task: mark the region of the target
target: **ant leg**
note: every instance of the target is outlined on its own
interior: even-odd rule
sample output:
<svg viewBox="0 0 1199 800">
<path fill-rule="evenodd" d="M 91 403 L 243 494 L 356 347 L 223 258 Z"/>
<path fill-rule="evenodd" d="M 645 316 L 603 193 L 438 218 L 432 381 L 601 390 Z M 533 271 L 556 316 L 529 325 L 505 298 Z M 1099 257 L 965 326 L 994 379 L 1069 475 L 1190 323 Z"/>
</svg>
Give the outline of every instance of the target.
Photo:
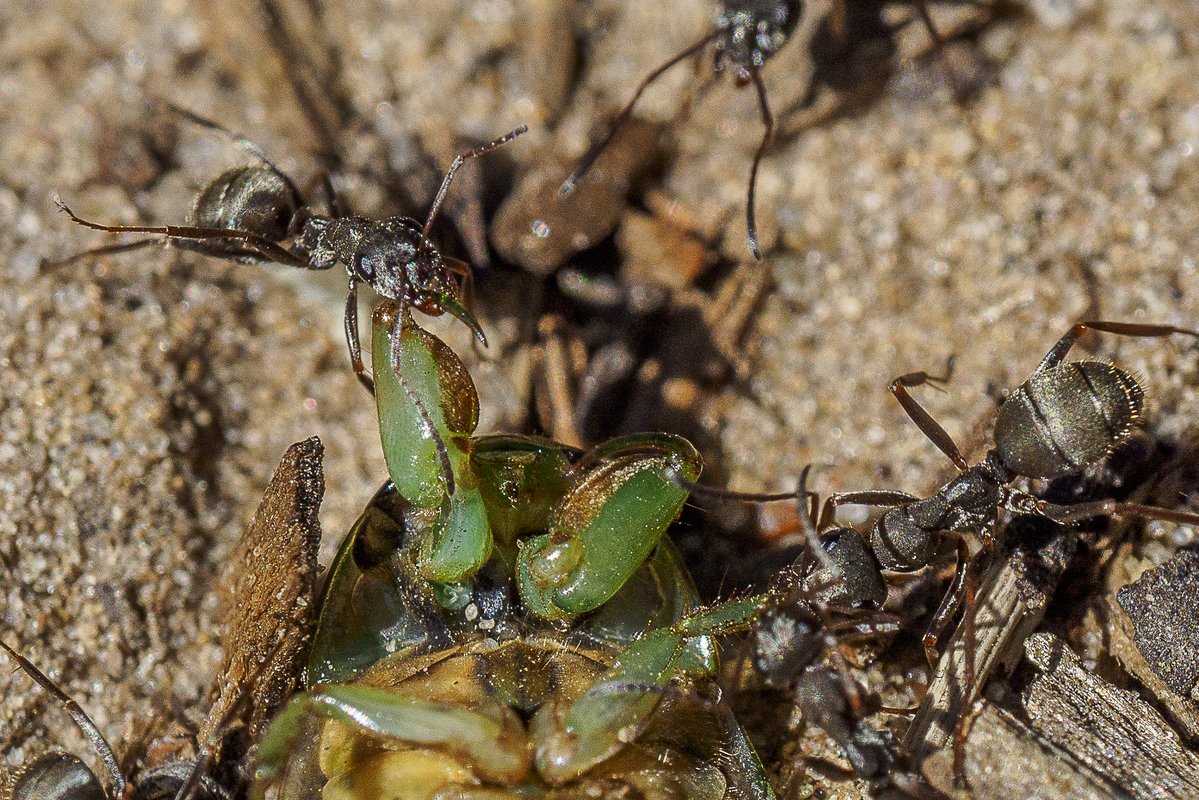
<svg viewBox="0 0 1199 800">
<path fill-rule="evenodd" d="M 939 656 L 937 646 L 951 623 L 965 596 L 972 559 L 970 555 L 965 536 L 957 538 L 957 559 L 954 576 L 950 586 L 930 621 L 929 628 L 921 639 L 925 654 L 931 668 L 935 671 Z"/>
<path fill-rule="evenodd" d="M 944 376 L 934 376 L 922 371 L 905 374 L 893 380 L 889 389 L 912 420 L 932 443 L 947 456 L 960 471 L 966 471 L 969 466 L 959 449 L 947 432 L 938 424 L 908 392 L 906 389 L 926 384 L 936 387 L 936 384 L 948 382 L 953 374 L 954 357 L 950 356 L 947 362 Z"/>
<path fill-rule="evenodd" d="M 372 397 L 374 396 L 374 381 L 366 372 L 362 359 L 358 325 L 358 299 L 357 280 L 350 276 L 345 311 L 344 326 L 352 367 L 356 377 Z"/>
<path fill-rule="evenodd" d="M 30 661 L 18 653 L 4 641 L 0 639 L 0 645 L 28 676 L 45 691 L 57 700 L 74 721 L 95 749 L 103 762 L 109 774 L 110 782 L 108 797 L 116 800 L 124 796 L 126 783 L 113 749 L 95 724 L 77 702 L 69 696 L 56 684 Z"/>
<path fill-rule="evenodd" d="M 141 226 L 107 225 L 96 223 L 80 218 L 61 200 L 56 200 L 57 205 L 76 223 L 85 227 L 109 233 L 148 233 L 157 234 L 170 238 L 190 240 L 226 239 L 240 241 L 253 248 L 257 255 L 265 260 L 306 269 L 324 269 L 330 266 L 314 266 L 311 261 L 271 241 L 260 235 L 235 229 L 211 228 L 167 225 L 161 226 Z"/>
<path fill-rule="evenodd" d="M 905 505 L 919 500 L 920 498 L 901 491 L 880 490 L 830 494 L 826 499 L 821 512 L 818 524 L 818 529 L 824 529 L 833 523 L 836 508 L 842 505 L 863 505 L 873 507 L 891 507 Z"/>
<path fill-rule="evenodd" d="M 344 216 L 344 212 L 328 171 L 322 168 L 317 174 L 316 179 L 324 196 L 327 208 L 331 217 L 335 219 Z"/>
<path fill-rule="evenodd" d="M 1147 338 L 1165 337 L 1175 334 L 1186 335 L 1199 338 L 1199 331 L 1168 325 L 1129 323 L 1106 321 L 1081 321 L 1074 324 L 1059 340 L 1044 357 L 1034 372 L 1035 374 L 1056 366 L 1062 362 L 1069 351 L 1081 336 L 1088 330 L 1110 333 L 1123 336 Z"/>
<path fill-rule="evenodd" d="M 700 51 L 704 47 L 715 38 L 717 32 L 713 31 L 670 58 L 643 79 L 632 97 L 617 116 L 605 137 L 587 151 L 569 177 L 564 181 L 559 190 L 560 195 L 565 196 L 570 195 L 575 189 L 577 184 L 590 169 L 603 151 L 611 142 L 620 128 L 627 122 L 635 105 L 646 88 L 669 69 Z"/>
<path fill-rule="evenodd" d="M 963 621 L 963 631 L 965 694 L 966 701 L 954 729 L 952 765 L 955 783 L 962 788 L 969 788 L 965 767 L 965 748 L 973 720 L 971 710 L 977 689 L 977 680 L 975 658 L 977 647 L 976 627 L 978 606 L 976 587 L 976 574 L 974 570 L 969 570 L 963 585 L 964 602 Z"/>
<path fill-rule="evenodd" d="M 774 129 L 774 120 L 768 102 L 765 86 L 760 74 L 760 68 L 755 65 L 747 70 L 756 92 L 761 118 L 764 128 L 763 136 L 755 153 L 751 168 L 747 197 L 747 228 L 750 250 L 756 260 L 763 259 L 757 235 L 755 215 L 755 204 L 756 182 L 760 161 L 773 139 Z"/>
<path fill-rule="evenodd" d="M 167 240 L 156 238 L 151 238 L 125 243 L 104 246 L 88 249 L 61 260 L 44 262 L 44 266 L 48 268 L 56 268 L 69 265 L 89 257 L 106 255 L 126 252 L 139 249 L 154 244 L 163 245 Z"/>
<path fill-rule="evenodd" d="M 480 156 L 510 141 L 528 130 L 527 126 L 521 125 L 508 133 L 492 141 L 471 150 L 458 154 L 454 159 L 444 177 L 427 217 L 423 230 L 423 235 L 428 236 L 454 176 L 456 172 L 466 160 Z"/>
<path fill-rule="evenodd" d="M 1135 516 L 1147 519 L 1155 519 L 1199 526 L 1199 513 L 1176 510 L 1133 503 L 1122 502 L 1109 499 L 1072 505 L 1061 505 L 1039 500 L 1034 503 L 1032 509 L 1034 513 L 1059 523 L 1069 525 L 1101 516 Z"/>
</svg>

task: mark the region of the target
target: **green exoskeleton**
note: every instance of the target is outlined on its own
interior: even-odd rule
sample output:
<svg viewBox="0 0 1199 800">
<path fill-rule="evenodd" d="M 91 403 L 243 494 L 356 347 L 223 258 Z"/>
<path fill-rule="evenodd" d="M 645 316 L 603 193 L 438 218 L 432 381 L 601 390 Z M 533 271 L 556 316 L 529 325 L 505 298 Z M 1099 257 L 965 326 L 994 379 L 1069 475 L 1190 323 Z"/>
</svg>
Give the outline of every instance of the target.
<svg viewBox="0 0 1199 800">
<path fill-rule="evenodd" d="M 339 800 L 645 797 L 659 799 L 773 798 L 763 768 L 712 681 L 716 666 L 714 635 L 746 628 L 766 601 L 758 596 L 704 607 L 665 532 L 678 515 L 702 464 L 692 445 L 676 435 L 646 434 L 614 439 L 585 454 L 547 439 L 511 435 L 475 436 L 479 397 L 458 356 L 393 304 L 374 315 L 373 360 L 382 438 L 391 478 L 371 502 L 338 550 L 323 591 L 305 683 L 260 741 L 253 796 Z"/>
</svg>

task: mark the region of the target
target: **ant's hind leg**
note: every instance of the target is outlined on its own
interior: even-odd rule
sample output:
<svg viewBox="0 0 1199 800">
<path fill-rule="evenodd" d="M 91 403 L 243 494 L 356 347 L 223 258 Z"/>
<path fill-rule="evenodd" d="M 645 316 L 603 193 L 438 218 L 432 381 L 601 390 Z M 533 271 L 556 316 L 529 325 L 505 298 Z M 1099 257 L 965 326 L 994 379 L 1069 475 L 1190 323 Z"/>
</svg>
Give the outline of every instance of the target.
<svg viewBox="0 0 1199 800">
<path fill-rule="evenodd" d="M 313 266 L 309 260 L 258 234 L 233 229 L 167 225 L 160 226 L 107 225 L 90 221 L 77 216 L 62 200 L 56 200 L 57 205 L 74 222 L 82 226 L 108 233 L 143 233 L 156 234 L 171 239 L 200 241 L 218 239 L 239 241 L 245 244 L 249 250 L 262 259 L 305 269 L 322 268 Z"/>
<path fill-rule="evenodd" d="M 947 456 L 960 471 L 965 471 L 969 466 L 958 447 L 949 435 L 908 392 L 907 389 L 926 384 L 935 386 L 949 381 L 952 375 L 954 358 L 949 356 L 944 376 L 934 376 L 922 371 L 905 374 L 893 380 L 890 389 L 907 414 L 933 444 Z"/>
<path fill-rule="evenodd" d="M 1074 324 L 1059 340 L 1044 357 L 1033 374 L 1039 373 L 1060 364 L 1079 338 L 1088 330 L 1110 333 L 1122 336 L 1145 338 L 1156 338 L 1179 334 L 1199 338 L 1199 330 L 1189 329 L 1168 325 L 1129 323 L 1108 321 L 1082 321 Z"/>
</svg>

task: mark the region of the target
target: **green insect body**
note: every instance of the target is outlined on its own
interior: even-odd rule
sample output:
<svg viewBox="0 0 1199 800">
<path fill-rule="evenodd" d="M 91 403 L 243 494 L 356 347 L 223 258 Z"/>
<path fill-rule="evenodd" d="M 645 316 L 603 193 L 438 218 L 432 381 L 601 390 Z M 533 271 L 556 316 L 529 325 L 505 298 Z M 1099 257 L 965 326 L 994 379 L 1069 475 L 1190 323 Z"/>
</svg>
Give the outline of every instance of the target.
<svg viewBox="0 0 1199 800">
<path fill-rule="evenodd" d="M 452 350 L 394 306 L 384 306 L 374 318 L 373 357 L 382 438 L 391 479 L 372 501 L 339 548 L 324 589 L 303 692 L 291 700 L 259 745 L 254 797 L 344 800 L 646 797 L 655 800 L 773 798 L 760 763 L 715 687 L 716 635 L 748 627 L 766 599 L 753 597 L 703 608 L 676 551 L 664 535 L 688 496 L 672 475 L 694 482 L 701 471 L 700 457 L 686 440 L 661 433 L 618 438 L 584 454 L 547 439 L 511 435 L 475 437 L 479 401 L 467 371 Z"/>
</svg>

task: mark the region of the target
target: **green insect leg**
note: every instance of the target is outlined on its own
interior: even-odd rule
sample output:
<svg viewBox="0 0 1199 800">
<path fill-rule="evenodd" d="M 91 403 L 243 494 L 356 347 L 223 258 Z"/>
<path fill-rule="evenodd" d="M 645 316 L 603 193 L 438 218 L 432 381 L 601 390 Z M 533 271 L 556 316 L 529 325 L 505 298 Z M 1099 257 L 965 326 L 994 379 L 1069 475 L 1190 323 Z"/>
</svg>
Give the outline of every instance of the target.
<svg viewBox="0 0 1199 800">
<path fill-rule="evenodd" d="M 374 786 L 409 786 L 413 797 L 433 796 L 441 787 L 483 781 L 501 785 L 518 785 L 530 774 L 531 754 L 523 724 L 513 710 L 498 702 L 473 709 L 415 698 L 377 687 L 333 684 L 295 696 L 273 724 L 259 746 L 253 797 L 263 797 L 269 785 L 286 785 L 292 750 L 301 739 L 312 741 L 312 720 L 325 721 L 318 748 L 321 773 L 329 780 L 321 795 L 328 798 L 368 798 L 376 796 Z M 378 743 L 376 747 L 363 747 L 363 741 Z"/>
<path fill-rule="evenodd" d="M 449 583 L 463 580 L 479 569 L 491 553 L 492 539 L 484 502 L 469 463 L 470 437 L 478 423 L 478 396 L 466 367 L 444 342 L 416 325 L 407 311 L 401 311 L 393 304 L 385 304 L 374 313 L 372 351 L 381 438 L 389 472 L 399 493 L 414 508 L 413 521 L 427 527 L 417 563 L 422 575 L 431 581 Z"/>
<path fill-rule="evenodd" d="M 615 439 L 593 450 L 574 468 L 572 485 L 555 511 L 549 533 L 525 541 L 518 557 L 517 578 L 521 596 L 530 612 L 550 619 L 592 612 L 613 597 L 646 560 L 671 523 L 678 517 L 688 493 L 673 477 L 696 481 L 703 463 L 692 445 L 681 437 L 664 434 L 642 434 Z"/>
<path fill-rule="evenodd" d="M 713 605 L 689 615 L 670 627 L 651 631 L 621 653 L 610 668 L 587 692 L 572 703 L 552 701 L 536 713 L 530 726 L 536 743 L 536 761 L 539 771 L 553 782 L 565 782 L 582 774 L 613 755 L 643 732 L 660 703 L 672 693 L 687 696 L 683 691 L 675 692 L 674 681 L 684 679 L 689 672 L 688 643 L 700 638 L 746 630 L 772 596 L 758 595 Z M 757 775 L 764 775 L 743 733 L 723 707 L 713 711 L 725 730 L 726 751 L 736 756 L 739 769 L 757 763 Z M 751 797 L 773 798 L 765 778 L 754 777 L 746 783 L 763 791 Z"/>
</svg>

